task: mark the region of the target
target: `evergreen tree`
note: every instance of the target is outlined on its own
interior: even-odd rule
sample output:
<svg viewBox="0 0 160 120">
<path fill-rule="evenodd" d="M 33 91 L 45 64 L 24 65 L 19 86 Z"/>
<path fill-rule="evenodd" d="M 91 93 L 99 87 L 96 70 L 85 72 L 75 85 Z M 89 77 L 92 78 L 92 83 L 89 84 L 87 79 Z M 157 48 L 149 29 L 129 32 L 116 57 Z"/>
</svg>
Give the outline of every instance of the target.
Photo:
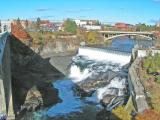
<svg viewBox="0 0 160 120">
<path fill-rule="evenodd" d="M 28 28 L 29 23 L 27 19 L 26 18 L 25 23 L 26 28 Z"/>
<path fill-rule="evenodd" d="M 37 29 L 40 29 L 40 26 L 41 20 L 38 16 L 36 23 L 36 25 Z"/>
<path fill-rule="evenodd" d="M 19 17 L 16 22 L 17 26 L 21 27 L 21 22 Z"/>
</svg>

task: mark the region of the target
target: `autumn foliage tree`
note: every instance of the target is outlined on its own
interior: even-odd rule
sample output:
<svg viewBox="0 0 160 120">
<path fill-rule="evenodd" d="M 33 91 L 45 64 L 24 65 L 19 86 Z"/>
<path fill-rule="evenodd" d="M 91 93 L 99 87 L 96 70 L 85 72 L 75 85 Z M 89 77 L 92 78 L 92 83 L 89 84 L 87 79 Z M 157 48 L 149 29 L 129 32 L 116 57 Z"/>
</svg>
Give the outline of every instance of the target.
<svg viewBox="0 0 160 120">
<path fill-rule="evenodd" d="M 87 43 L 92 44 L 96 44 L 98 40 L 98 33 L 95 31 L 91 31 L 86 33 L 86 37 Z"/>
<path fill-rule="evenodd" d="M 13 35 L 18 39 L 24 42 L 25 43 L 27 44 L 25 45 L 30 45 L 32 41 L 32 39 L 29 34 L 23 27 L 21 24 L 21 22 L 19 18 L 18 18 L 15 23 L 12 23 L 11 26 L 11 34 Z"/>
<path fill-rule="evenodd" d="M 113 114 L 117 119 L 122 120 L 131 120 L 131 116 L 129 112 L 126 110 L 124 106 L 120 106 L 118 107 L 112 111 Z M 113 118 L 114 120 L 114 117 Z M 116 120 L 116 119 L 115 118 L 115 120 Z"/>
<path fill-rule="evenodd" d="M 152 109 L 148 109 L 150 110 L 146 110 L 141 114 L 139 114 L 136 116 L 136 120 L 160 120 L 160 113 L 159 113 L 156 111 Z"/>
</svg>

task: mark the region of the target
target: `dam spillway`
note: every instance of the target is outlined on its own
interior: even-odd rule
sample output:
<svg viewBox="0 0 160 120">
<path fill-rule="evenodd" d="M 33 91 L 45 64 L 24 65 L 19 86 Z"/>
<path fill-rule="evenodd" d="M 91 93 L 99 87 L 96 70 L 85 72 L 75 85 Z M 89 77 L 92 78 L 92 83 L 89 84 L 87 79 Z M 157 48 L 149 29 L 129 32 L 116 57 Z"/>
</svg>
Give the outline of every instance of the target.
<svg viewBox="0 0 160 120">
<path fill-rule="evenodd" d="M 104 49 L 98 48 L 85 47 L 81 47 L 80 49 L 79 47 L 78 54 L 80 56 L 86 56 L 92 59 L 98 60 L 100 61 L 104 60 L 109 61 L 116 63 L 118 63 L 122 65 L 124 65 L 130 62 L 131 58 L 131 54 L 130 52 L 122 51 L 117 50 L 119 49 L 114 50 L 116 49 L 106 49 L 108 48 Z"/>
</svg>

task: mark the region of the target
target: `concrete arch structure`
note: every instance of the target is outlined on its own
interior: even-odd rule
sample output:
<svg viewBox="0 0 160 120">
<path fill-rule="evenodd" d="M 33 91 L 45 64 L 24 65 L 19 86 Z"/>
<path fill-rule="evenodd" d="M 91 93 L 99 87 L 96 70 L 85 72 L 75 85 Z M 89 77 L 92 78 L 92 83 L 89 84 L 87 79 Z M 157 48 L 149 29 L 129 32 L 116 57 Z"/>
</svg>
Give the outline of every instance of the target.
<svg viewBox="0 0 160 120">
<path fill-rule="evenodd" d="M 129 36 L 139 36 L 145 38 L 149 40 L 153 40 L 154 38 L 154 33 L 152 32 L 148 32 L 142 31 L 144 32 L 140 31 L 135 31 L 137 32 L 129 31 L 97 31 L 100 33 L 104 36 L 106 42 L 106 40 L 108 40 L 113 39 L 118 37 Z"/>
<path fill-rule="evenodd" d="M 152 40 L 153 38 L 149 36 L 145 35 L 137 34 L 120 34 L 118 35 L 114 35 L 110 37 L 106 38 L 105 37 L 105 41 L 109 40 L 120 37 L 129 36 L 137 36 L 145 38 L 148 40 Z"/>
</svg>

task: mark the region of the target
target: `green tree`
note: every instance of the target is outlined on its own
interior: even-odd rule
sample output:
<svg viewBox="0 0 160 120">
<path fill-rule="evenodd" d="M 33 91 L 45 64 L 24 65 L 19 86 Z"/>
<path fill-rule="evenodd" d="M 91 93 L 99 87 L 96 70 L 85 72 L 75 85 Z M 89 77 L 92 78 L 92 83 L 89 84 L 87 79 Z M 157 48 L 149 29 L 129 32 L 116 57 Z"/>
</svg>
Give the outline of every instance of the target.
<svg viewBox="0 0 160 120">
<path fill-rule="evenodd" d="M 76 34 L 77 30 L 77 26 L 75 22 L 73 20 L 69 19 L 67 19 L 64 23 L 64 31 L 69 32 L 75 34 Z"/>
<path fill-rule="evenodd" d="M 38 16 L 36 23 L 36 25 L 37 29 L 40 29 L 40 26 L 41 20 Z"/>
<path fill-rule="evenodd" d="M 145 23 L 141 24 L 141 23 L 136 26 L 136 31 L 151 31 L 156 30 L 156 26 L 154 25 L 146 25 Z"/>
<path fill-rule="evenodd" d="M 26 28 L 28 28 L 29 23 L 27 19 L 26 18 L 25 23 Z"/>
<path fill-rule="evenodd" d="M 96 25 L 100 25 L 101 24 L 99 20 L 96 20 Z"/>
<path fill-rule="evenodd" d="M 21 22 L 19 17 L 16 21 L 17 26 L 21 26 Z"/>
</svg>

